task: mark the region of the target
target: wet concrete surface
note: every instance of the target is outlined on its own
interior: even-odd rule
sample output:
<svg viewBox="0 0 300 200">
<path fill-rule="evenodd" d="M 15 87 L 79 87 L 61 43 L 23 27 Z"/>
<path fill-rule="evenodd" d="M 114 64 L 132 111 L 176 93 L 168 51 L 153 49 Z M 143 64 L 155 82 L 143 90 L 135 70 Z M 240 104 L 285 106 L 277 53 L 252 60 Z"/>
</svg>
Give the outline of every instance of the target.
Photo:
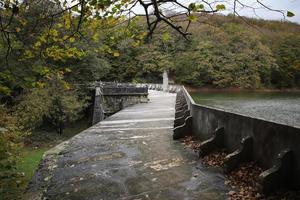
<svg viewBox="0 0 300 200">
<path fill-rule="evenodd" d="M 224 184 L 224 178 L 220 168 L 206 168 L 198 159 L 197 154 L 186 148 L 178 141 L 172 141 L 172 131 L 174 116 L 175 95 L 156 91 L 150 91 L 149 98 L 149 103 L 139 104 L 129 107 L 121 111 L 50 150 L 44 156 L 26 195 L 24 199 L 40 199 L 59 200 L 63 199 L 76 200 L 146 200 L 150 199 L 157 200 L 185 200 L 208 199 L 226 199 L 227 188 Z"/>
</svg>

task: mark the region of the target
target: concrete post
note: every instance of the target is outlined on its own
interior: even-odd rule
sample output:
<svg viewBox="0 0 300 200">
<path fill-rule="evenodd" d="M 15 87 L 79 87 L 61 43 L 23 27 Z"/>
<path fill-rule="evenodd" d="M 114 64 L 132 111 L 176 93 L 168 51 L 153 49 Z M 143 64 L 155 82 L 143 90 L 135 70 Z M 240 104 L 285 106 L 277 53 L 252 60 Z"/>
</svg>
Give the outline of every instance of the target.
<svg viewBox="0 0 300 200">
<path fill-rule="evenodd" d="M 168 75 L 166 70 L 164 70 L 163 75 L 163 91 L 166 92 L 168 91 Z"/>
<path fill-rule="evenodd" d="M 103 120 L 104 118 L 104 113 L 102 105 L 102 104 L 101 88 L 100 87 L 96 87 L 95 92 L 94 104 L 93 111 L 92 125 L 93 125 Z"/>
</svg>

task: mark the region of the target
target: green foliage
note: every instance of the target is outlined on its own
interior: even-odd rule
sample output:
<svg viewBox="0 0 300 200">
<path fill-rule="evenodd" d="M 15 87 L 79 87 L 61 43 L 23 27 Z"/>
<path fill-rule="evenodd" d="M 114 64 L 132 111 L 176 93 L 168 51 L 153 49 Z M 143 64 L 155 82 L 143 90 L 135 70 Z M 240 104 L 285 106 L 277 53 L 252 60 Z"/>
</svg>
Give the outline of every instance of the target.
<svg viewBox="0 0 300 200">
<path fill-rule="evenodd" d="M 299 48 L 300 50 L 299 37 L 300 27 L 294 24 L 269 21 L 249 20 L 257 29 L 245 24 L 241 21 L 235 19 L 230 16 L 217 16 L 209 18 L 211 25 L 190 25 L 193 35 L 190 42 L 184 42 L 171 33 L 168 34 L 168 39 L 165 39 L 166 34 L 157 34 L 151 44 L 145 44 L 138 48 L 140 49 L 135 55 L 136 62 L 127 63 L 128 69 L 137 62 L 139 73 L 136 73 L 134 80 L 145 81 L 145 76 L 149 80 L 157 81 L 161 79 L 160 75 L 163 70 L 167 69 L 175 82 L 196 86 L 211 86 L 221 88 L 229 87 L 246 88 L 250 88 L 254 89 L 264 87 L 300 87 L 299 80 Z M 153 78 L 149 79 L 149 77 L 157 77 L 157 79 Z M 259 28 L 263 33 L 257 31 Z M 291 31 L 287 35 L 287 30 Z"/>
<path fill-rule="evenodd" d="M 204 9 L 204 5 L 203 4 L 195 3 L 190 3 L 188 7 L 191 11 L 196 12 L 198 12 Z"/>
<path fill-rule="evenodd" d="M 17 113 L 19 120 L 20 125 L 26 130 L 32 130 L 40 126 L 43 122 L 47 121 L 55 128 L 58 133 L 62 134 L 66 122 L 70 123 L 80 118 L 80 114 L 87 105 L 86 99 L 79 99 L 79 98 L 75 91 L 70 89 L 68 84 L 62 80 L 60 76 L 56 76 L 52 75 L 43 83 L 43 87 L 36 88 L 32 89 L 23 95 L 22 101 L 18 104 L 17 109 Z"/>
<path fill-rule="evenodd" d="M 28 148 L 23 147 L 22 150 L 19 161 L 17 162 L 16 167 L 16 168 L 19 172 L 24 174 L 25 178 L 26 179 L 22 181 L 26 181 L 27 183 L 31 180 L 38 165 L 43 155 L 43 154 L 49 149 L 45 147 L 43 148 L 39 148 L 37 149 L 31 148 L 26 147 Z"/>
<path fill-rule="evenodd" d="M 69 35 L 75 28 L 70 18 L 70 12 L 55 19 L 51 30 L 41 25 L 39 31 L 32 34 L 30 27 L 34 26 L 33 15 L 21 17 L 15 22 L 15 29 L 19 31 L 21 38 L 12 38 L 12 51 L 9 58 L 10 68 L 5 65 L 5 59 L 1 60 L 0 89 L 1 95 L 9 95 L 38 87 L 43 86 L 43 80 L 54 70 L 62 72 L 63 80 L 69 83 L 87 83 L 95 80 L 120 81 L 159 81 L 162 70 L 167 69 L 176 81 L 197 86 L 210 85 L 217 87 L 231 87 L 254 88 L 274 86 L 279 87 L 298 87 L 298 72 L 296 54 L 292 56 L 292 51 L 286 52 L 283 42 L 284 38 L 273 37 L 274 33 L 269 31 L 282 32 L 283 28 L 291 30 L 289 24 L 253 20 L 250 22 L 267 30 L 267 37 L 258 33 L 250 27 L 231 17 L 224 17 L 216 16 L 209 18 L 211 26 L 193 23 L 190 28 L 193 34 L 191 42 L 187 42 L 169 30 L 156 34 L 150 43 L 143 43 L 146 35 L 143 19 L 135 18 L 129 26 L 122 24 L 124 19 L 120 18 L 108 17 L 104 20 L 99 18 L 85 20 L 81 29 L 81 35 Z M 107 11 L 118 12 L 121 5 L 116 4 L 115 11 L 111 10 L 111 3 L 101 1 L 90 6 L 95 6 L 99 3 Z M 189 8 L 193 11 L 198 11 L 205 8 L 201 3 L 190 3 Z M 195 13 L 190 16 L 190 20 L 195 23 L 201 16 Z M 1 56 L 6 54 L 4 42 L 0 49 Z M 220 10 L 226 9 L 224 4 L 218 4 L 215 9 Z M 42 8 L 33 6 L 32 11 L 39 13 Z M 285 63 L 283 58 L 290 59 L 291 63 Z M 288 36 L 294 38 L 299 31 Z M 22 41 L 26 41 L 26 47 Z M 42 121 L 36 119 L 31 121 Z M 38 114 L 34 117 L 39 118 Z M 111 13 L 107 15 L 115 15 Z"/>
<path fill-rule="evenodd" d="M 16 169 L 16 163 L 18 159 L 18 152 L 22 137 L 22 133 L 18 130 L 17 126 L 16 119 L 4 106 L 5 105 L 0 105 L 0 194 L 1 198 L 6 199 L 11 199 L 14 195 L 12 191 L 18 187 L 20 175 Z"/>
<path fill-rule="evenodd" d="M 216 4 L 216 9 L 219 10 L 225 10 L 226 8 L 224 4 L 218 4 L 217 6 Z"/>
<path fill-rule="evenodd" d="M 55 70 L 64 72 L 63 79 L 67 82 L 85 83 L 96 80 L 120 81 L 145 80 L 151 80 L 156 81 L 160 79 L 159 74 L 164 69 L 168 69 L 171 74 L 179 76 L 173 78 L 179 82 L 197 85 L 212 85 L 218 87 L 248 87 L 252 88 L 273 86 L 284 87 L 292 87 L 299 86 L 296 64 L 287 64 L 295 67 L 287 66 L 282 60 L 282 56 L 289 57 L 283 53 L 279 53 L 276 48 L 283 48 L 272 36 L 274 30 L 291 30 L 288 23 L 271 22 L 246 19 L 266 30 L 266 34 L 272 42 L 265 42 L 265 37 L 259 33 L 235 18 L 215 15 L 208 19 L 211 26 L 193 23 L 190 27 L 193 33 L 192 42 L 192 48 L 187 45 L 182 49 L 182 41 L 169 29 L 164 29 L 162 33 L 157 33 L 151 41 L 152 45 L 144 44 L 146 34 L 145 21 L 139 17 L 133 18 L 128 26 L 125 18 L 120 15 L 123 10 L 133 5 L 135 1 L 127 0 L 109 1 L 89 1 L 85 5 L 85 14 L 83 18 L 75 17 L 74 12 L 78 14 L 81 10 L 81 5 L 75 6 L 71 12 L 64 12 L 50 20 L 46 19 L 51 13 L 58 12 L 67 7 L 67 2 L 61 3 L 57 1 L 41 1 L 37 3 L 31 0 L 26 4 L 20 3 L 18 7 L 18 15 L 15 15 L 7 28 L 8 31 L 13 33 L 10 38 L 11 53 L 6 58 L 7 46 L 5 41 L 0 41 L 0 92 L 2 96 L 9 96 L 21 92 L 25 89 L 31 89 L 39 86 L 41 80 L 45 78 L 50 71 Z M 205 9 L 204 4 L 193 2 L 188 5 L 192 14 L 188 17 L 192 22 L 203 21 L 207 17 L 195 13 Z M 184 70 L 179 68 L 185 66 L 183 52 L 188 52 L 186 56 L 191 56 L 196 62 L 198 66 L 193 66 L 188 62 L 189 69 Z M 220 28 L 215 32 L 224 35 L 224 42 L 221 37 L 217 43 L 212 37 L 205 37 L 209 34 L 213 35 L 216 26 Z M 6 6 L 2 13 L 4 22 L 9 19 L 12 10 Z M 199 64 L 201 55 L 196 57 L 196 52 L 201 53 L 203 50 L 213 60 L 212 64 L 207 57 L 202 59 Z M 208 52 L 200 48 L 198 43 L 214 45 Z M 254 59 L 255 50 L 251 47 L 257 47 L 259 52 L 267 56 L 264 61 L 261 55 Z M 225 5 L 217 2 L 214 6 L 217 11 L 226 9 Z M 286 15 L 291 18 L 295 13 L 287 11 Z M 182 73 L 188 75 L 187 71 L 192 72 L 189 77 L 183 77 Z M 6 4 L 12 6 L 14 1 L 7 1 Z M 275 62 L 279 67 L 275 66 L 271 58 L 276 58 Z M 299 30 L 290 36 L 299 35 Z M 271 43 L 279 44 L 275 49 Z M 234 77 L 241 74 L 239 81 Z M 292 74 L 296 74 L 291 81 L 285 79 L 291 79 Z M 40 23 L 36 23 L 36 19 L 41 19 Z M 81 27 L 76 26 L 81 21 Z M 179 43 L 179 48 L 174 47 Z M 259 35 L 255 39 L 253 35 Z M 200 76 L 201 80 L 196 81 Z M 235 62 L 231 65 L 227 63 Z M 251 66 L 249 62 L 254 62 Z M 222 53 L 218 48 L 222 49 Z"/>
<path fill-rule="evenodd" d="M 292 17 L 296 15 L 292 12 L 290 11 L 287 11 L 287 15 L 288 17 Z"/>
<path fill-rule="evenodd" d="M 296 87 L 300 85 L 300 37 L 298 36 L 289 35 L 285 37 L 276 45 L 275 54 L 279 67 L 275 72 L 274 70 L 272 76 L 273 84 L 278 86 L 281 87 Z"/>
<path fill-rule="evenodd" d="M 196 85 L 212 85 L 216 87 L 229 87 L 252 88 L 259 88 L 262 84 L 268 86 L 270 74 L 266 74 L 270 71 L 271 66 L 275 68 L 276 64 L 270 50 L 260 42 L 258 38 L 246 32 L 242 31 L 240 27 L 234 24 L 227 24 L 222 28 L 218 29 L 213 32 L 206 28 L 207 31 L 199 40 L 195 39 L 196 47 L 179 57 L 178 58 L 178 62 L 182 66 L 184 65 L 191 75 L 190 77 L 178 67 L 176 67 L 175 74 L 176 80 L 187 84 Z"/>
</svg>

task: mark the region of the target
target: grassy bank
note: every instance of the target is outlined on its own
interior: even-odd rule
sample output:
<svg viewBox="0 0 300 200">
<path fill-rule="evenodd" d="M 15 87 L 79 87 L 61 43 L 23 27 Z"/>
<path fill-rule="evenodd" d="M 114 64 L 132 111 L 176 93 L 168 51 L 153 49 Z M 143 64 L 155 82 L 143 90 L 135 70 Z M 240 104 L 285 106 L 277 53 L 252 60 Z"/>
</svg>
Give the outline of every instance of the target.
<svg viewBox="0 0 300 200">
<path fill-rule="evenodd" d="M 18 180 L 18 187 L 16 188 L 12 187 L 10 191 L 5 191 L 5 197 L 0 197 L 0 199 L 5 199 L 14 200 L 21 199 L 22 195 L 26 189 L 27 185 L 31 180 L 45 152 L 53 147 L 58 144 L 70 138 L 84 130 L 88 128 L 89 124 L 87 120 L 81 120 L 69 126 L 63 131 L 65 132 L 61 135 L 57 134 L 54 130 L 38 130 L 32 133 L 32 134 L 28 139 L 25 144 L 20 150 L 20 157 L 17 163 L 16 168 L 20 175 L 20 177 Z"/>
<path fill-rule="evenodd" d="M 21 151 L 22 151 L 20 157 L 21 157 L 16 167 L 18 172 L 22 175 L 22 179 L 21 180 L 19 193 L 23 193 L 23 192 L 26 188 L 28 184 L 32 178 L 36 169 L 37 169 L 39 163 L 43 155 L 49 148 L 49 147 L 38 148 L 36 149 L 28 147 L 24 147 Z"/>
</svg>

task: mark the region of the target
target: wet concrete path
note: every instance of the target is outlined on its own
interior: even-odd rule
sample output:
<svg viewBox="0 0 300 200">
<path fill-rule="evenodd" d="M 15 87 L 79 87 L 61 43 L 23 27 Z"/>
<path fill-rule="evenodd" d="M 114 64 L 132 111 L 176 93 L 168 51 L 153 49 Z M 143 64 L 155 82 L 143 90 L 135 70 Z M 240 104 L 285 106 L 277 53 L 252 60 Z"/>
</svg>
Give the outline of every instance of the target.
<svg viewBox="0 0 300 200">
<path fill-rule="evenodd" d="M 204 167 L 198 159 L 196 154 L 183 146 L 180 142 L 172 140 L 172 131 L 174 116 L 175 95 L 156 91 L 150 91 L 149 98 L 149 103 L 140 104 L 129 107 L 119 112 L 52 149 L 45 155 L 26 195 L 26 199 L 43 199 L 58 200 L 62 199 L 79 200 L 179 200 L 218 199 L 226 199 L 227 188 L 224 184 L 223 176 L 219 169 L 209 168 Z"/>
</svg>

